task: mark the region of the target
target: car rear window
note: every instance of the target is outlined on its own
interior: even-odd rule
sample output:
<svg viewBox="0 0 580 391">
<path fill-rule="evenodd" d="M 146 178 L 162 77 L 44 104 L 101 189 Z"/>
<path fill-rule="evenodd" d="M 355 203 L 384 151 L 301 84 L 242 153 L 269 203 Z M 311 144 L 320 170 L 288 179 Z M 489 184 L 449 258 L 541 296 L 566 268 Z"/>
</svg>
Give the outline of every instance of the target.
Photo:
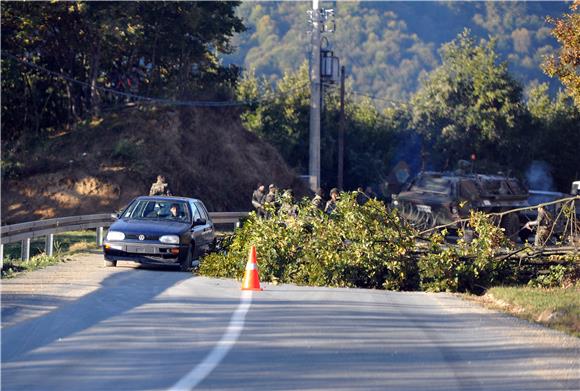
<svg viewBox="0 0 580 391">
<path fill-rule="evenodd" d="M 189 209 L 186 203 L 184 202 L 169 200 L 138 200 L 131 205 L 123 214 L 123 218 L 138 219 L 166 220 L 183 221 L 191 221 Z"/>
</svg>

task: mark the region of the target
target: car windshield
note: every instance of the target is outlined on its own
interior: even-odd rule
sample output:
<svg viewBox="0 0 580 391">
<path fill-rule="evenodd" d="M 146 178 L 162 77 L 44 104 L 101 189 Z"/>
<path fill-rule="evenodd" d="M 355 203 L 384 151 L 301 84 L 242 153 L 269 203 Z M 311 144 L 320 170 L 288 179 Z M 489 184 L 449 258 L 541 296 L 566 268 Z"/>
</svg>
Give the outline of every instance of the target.
<svg viewBox="0 0 580 391">
<path fill-rule="evenodd" d="M 123 218 L 136 219 L 167 220 L 191 222 L 189 210 L 186 203 L 172 200 L 138 200 L 131 205 L 123 214 Z"/>
</svg>

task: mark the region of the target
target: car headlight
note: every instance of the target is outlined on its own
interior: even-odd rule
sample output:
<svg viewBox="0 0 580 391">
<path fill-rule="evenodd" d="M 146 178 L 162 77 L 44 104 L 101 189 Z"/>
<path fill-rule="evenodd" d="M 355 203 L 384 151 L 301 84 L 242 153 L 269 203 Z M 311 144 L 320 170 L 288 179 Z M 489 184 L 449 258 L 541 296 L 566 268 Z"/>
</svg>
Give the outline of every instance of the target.
<svg viewBox="0 0 580 391">
<path fill-rule="evenodd" d="M 110 231 L 107 233 L 106 240 L 109 241 L 120 241 L 125 239 L 125 235 L 123 232 L 115 231 Z"/>
<path fill-rule="evenodd" d="M 159 238 L 159 240 L 160 242 L 170 244 L 179 244 L 179 236 L 175 235 L 164 235 Z"/>
</svg>

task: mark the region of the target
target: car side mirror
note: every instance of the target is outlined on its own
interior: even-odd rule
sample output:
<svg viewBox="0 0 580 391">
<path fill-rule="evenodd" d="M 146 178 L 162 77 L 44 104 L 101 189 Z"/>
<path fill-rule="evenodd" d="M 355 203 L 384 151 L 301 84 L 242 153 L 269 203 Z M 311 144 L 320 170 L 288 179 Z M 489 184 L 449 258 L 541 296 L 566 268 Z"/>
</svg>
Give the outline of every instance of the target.
<svg viewBox="0 0 580 391">
<path fill-rule="evenodd" d="M 110 216 L 112 219 L 117 220 L 120 218 L 120 212 L 116 212 L 118 213 L 112 213 Z"/>
<path fill-rule="evenodd" d="M 193 225 L 196 226 L 200 225 L 204 225 L 208 222 L 204 219 L 200 218 L 196 220 L 195 220 Z"/>
</svg>

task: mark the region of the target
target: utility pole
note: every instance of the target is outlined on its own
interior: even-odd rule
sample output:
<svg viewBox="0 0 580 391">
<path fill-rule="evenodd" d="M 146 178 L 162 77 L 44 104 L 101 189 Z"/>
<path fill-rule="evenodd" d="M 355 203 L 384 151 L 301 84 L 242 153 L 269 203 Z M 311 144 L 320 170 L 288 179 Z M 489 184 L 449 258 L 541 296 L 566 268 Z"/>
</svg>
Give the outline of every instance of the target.
<svg viewBox="0 0 580 391">
<path fill-rule="evenodd" d="M 345 67 L 341 65 L 340 74 L 340 116 L 339 120 L 338 141 L 338 169 L 337 182 L 338 188 L 342 190 L 344 188 L 343 185 L 344 179 L 343 175 L 344 169 L 344 152 L 345 130 L 345 111 L 344 107 L 345 85 Z"/>
<path fill-rule="evenodd" d="M 320 74 L 321 44 L 321 17 L 318 0 L 313 0 L 312 19 L 312 31 L 311 38 L 312 42 L 311 65 L 310 73 L 311 83 L 310 118 L 309 153 L 309 182 L 311 190 L 317 191 L 320 186 L 320 127 L 321 109 L 320 105 L 321 99 L 321 78 Z"/>
</svg>

